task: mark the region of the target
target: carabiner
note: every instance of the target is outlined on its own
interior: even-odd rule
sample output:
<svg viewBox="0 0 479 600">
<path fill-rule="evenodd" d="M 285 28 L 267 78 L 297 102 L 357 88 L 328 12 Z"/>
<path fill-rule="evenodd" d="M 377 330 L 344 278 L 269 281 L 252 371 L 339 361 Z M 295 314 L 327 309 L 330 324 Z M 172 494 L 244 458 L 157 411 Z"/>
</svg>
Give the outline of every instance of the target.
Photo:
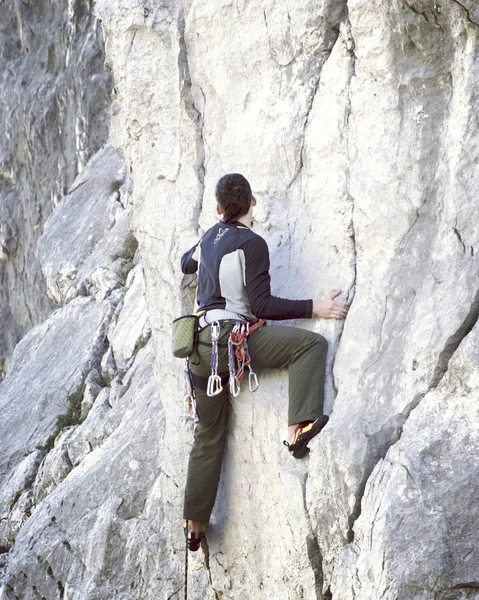
<svg viewBox="0 0 479 600">
<path fill-rule="evenodd" d="M 211 325 L 211 335 L 212 341 L 213 343 L 218 341 L 220 333 L 220 325 L 218 321 L 214 321 Z"/>
<path fill-rule="evenodd" d="M 255 372 L 250 367 L 249 370 L 249 388 L 251 392 L 255 392 L 259 388 L 259 384 L 257 376 Z"/>
<path fill-rule="evenodd" d="M 215 374 L 211 374 L 209 377 L 207 387 L 207 396 L 212 397 L 217 395 L 222 392 L 223 388 L 220 375 Z"/>
<path fill-rule="evenodd" d="M 240 391 L 240 383 L 235 376 L 230 374 L 229 383 L 230 392 L 231 396 L 236 398 L 239 395 Z"/>
</svg>

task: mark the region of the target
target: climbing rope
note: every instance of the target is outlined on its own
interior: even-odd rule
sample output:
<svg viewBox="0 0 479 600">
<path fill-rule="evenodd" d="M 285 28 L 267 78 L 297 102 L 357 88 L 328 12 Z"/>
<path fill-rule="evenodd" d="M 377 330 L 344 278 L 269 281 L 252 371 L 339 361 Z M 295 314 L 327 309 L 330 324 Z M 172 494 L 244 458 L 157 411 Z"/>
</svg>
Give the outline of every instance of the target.
<svg viewBox="0 0 479 600">
<path fill-rule="evenodd" d="M 185 568 L 184 589 L 184 600 L 187 600 L 188 584 L 188 533 L 187 535 L 188 527 L 188 521 L 186 521 L 186 525 L 185 546 Z"/>
</svg>

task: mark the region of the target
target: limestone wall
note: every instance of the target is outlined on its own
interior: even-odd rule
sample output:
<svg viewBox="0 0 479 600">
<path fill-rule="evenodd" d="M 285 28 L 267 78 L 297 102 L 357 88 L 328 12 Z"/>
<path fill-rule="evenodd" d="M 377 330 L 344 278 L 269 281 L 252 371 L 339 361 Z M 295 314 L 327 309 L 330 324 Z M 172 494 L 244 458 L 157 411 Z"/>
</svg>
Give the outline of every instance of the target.
<svg viewBox="0 0 479 600">
<path fill-rule="evenodd" d="M 104 69 L 103 41 L 99 25 L 93 14 L 91 0 L 48 1 L 44 0 L 11 0 L 0 4 L 0 118 L 2 137 L 0 145 L 0 318 L 0 379 L 4 376 L 9 358 L 17 342 L 33 326 L 41 322 L 55 307 L 48 297 L 37 254 L 37 244 L 47 218 L 69 188 L 77 174 L 108 137 L 108 110 L 111 79 Z"/>
<path fill-rule="evenodd" d="M 479 351 L 477 114 L 479 34 L 479 11 L 474 1 L 330 0 L 311 2 L 97 0 L 96 11 L 103 27 L 107 67 L 114 79 L 109 140 L 124 162 L 106 147 L 91 162 L 48 221 L 39 249 L 49 290 L 63 307 L 19 344 L 0 392 L 4 424 L 1 471 L 2 598 L 143 599 L 183 597 L 182 493 L 193 427 L 182 419 L 182 365 L 170 353 L 170 320 L 192 309 L 194 280 L 179 273 L 179 257 L 215 219 L 213 186 L 224 172 L 239 171 L 249 178 L 258 201 L 255 228 L 270 245 L 274 293 L 292 298 L 319 297 L 338 286 L 352 305 L 346 323 L 312 320 L 295 323 L 322 333 L 330 341 L 327 405 L 331 420 L 304 461 L 294 461 L 282 445 L 286 427 L 287 372 L 264 372 L 256 395 L 243 391 L 232 406 L 222 483 L 209 532 L 207 551 L 190 558 L 190 599 L 472 600 L 479 597 L 479 530 L 477 465 L 479 453 L 478 359 Z M 76 341 L 59 352 L 69 358 L 71 378 L 55 368 L 31 396 L 23 391 L 29 380 L 23 367 L 35 352 L 34 373 L 43 373 L 46 359 L 68 334 Z M 70 244 L 62 238 L 62 221 L 79 224 Z M 50 407 L 42 420 L 28 414 L 36 405 Z M 19 438 L 11 433 L 8 423 L 24 422 Z M 11 400 L 27 417 L 12 416 Z M 89 323 L 89 333 L 75 325 L 81 318 Z"/>
</svg>

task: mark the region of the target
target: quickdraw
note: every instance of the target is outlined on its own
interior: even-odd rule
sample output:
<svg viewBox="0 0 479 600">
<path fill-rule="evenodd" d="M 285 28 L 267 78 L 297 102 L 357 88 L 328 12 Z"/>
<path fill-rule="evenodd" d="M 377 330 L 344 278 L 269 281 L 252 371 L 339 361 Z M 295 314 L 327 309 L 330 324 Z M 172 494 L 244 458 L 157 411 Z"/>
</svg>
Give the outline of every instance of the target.
<svg viewBox="0 0 479 600">
<path fill-rule="evenodd" d="M 185 360 L 184 376 L 185 380 L 186 393 L 184 397 L 184 415 L 186 419 L 194 421 L 196 423 L 200 422 L 199 421 L 193 383 L 192 380 L 190 367 L 189 362 L 188 356 Z"/>
<path fill-rule="evenodd" d="M 218 374 L 218 343 L 220 332 L 220 324 L 218 321 L 214 321 L 211 325 L 212 351 L 211 360 L 211 373 L 208 380 L 207 389 L 207 396 L 212 397 L 217 395 L 222 392 L 223 388 L 221 378 Z"/>
<path fill-rule="evenodd" d="M 229 387 L 231 395 L 235 397 L 239 395 L 241 382 L 244 376 L 244 372 L 247 366 L 249 372 L 248 383 L 251 392 L 255 392 L 259 386 L 258 378 L 251 366 L 251 358 L 248 347 L 247 339 L 251 332 L 263 326 L 266 321 L 261 319 L 250 327 L 249 322 L 242 322 L 235 325 L 231 333 L 228 343 L 229 373 Z"/>
</svg>

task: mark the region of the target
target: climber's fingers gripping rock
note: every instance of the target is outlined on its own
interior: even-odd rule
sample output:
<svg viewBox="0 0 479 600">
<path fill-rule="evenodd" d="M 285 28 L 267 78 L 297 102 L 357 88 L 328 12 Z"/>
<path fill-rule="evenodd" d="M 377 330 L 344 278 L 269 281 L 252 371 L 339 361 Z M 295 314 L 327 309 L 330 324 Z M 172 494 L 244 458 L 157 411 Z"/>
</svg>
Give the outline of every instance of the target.
<svg viewBox="0 0 479 600">
<path fill-rule="evenodd" d="M 321 318 L 332 319 L 345 319 L 348 313 L 349 305 L 347 304 L 336 302 L 334 299 L 342 293 L 342 290 L 336 289 L 330 292 L 327 298 L 319 300 L 313 300 L 313 313 Z"/>
</svg>

